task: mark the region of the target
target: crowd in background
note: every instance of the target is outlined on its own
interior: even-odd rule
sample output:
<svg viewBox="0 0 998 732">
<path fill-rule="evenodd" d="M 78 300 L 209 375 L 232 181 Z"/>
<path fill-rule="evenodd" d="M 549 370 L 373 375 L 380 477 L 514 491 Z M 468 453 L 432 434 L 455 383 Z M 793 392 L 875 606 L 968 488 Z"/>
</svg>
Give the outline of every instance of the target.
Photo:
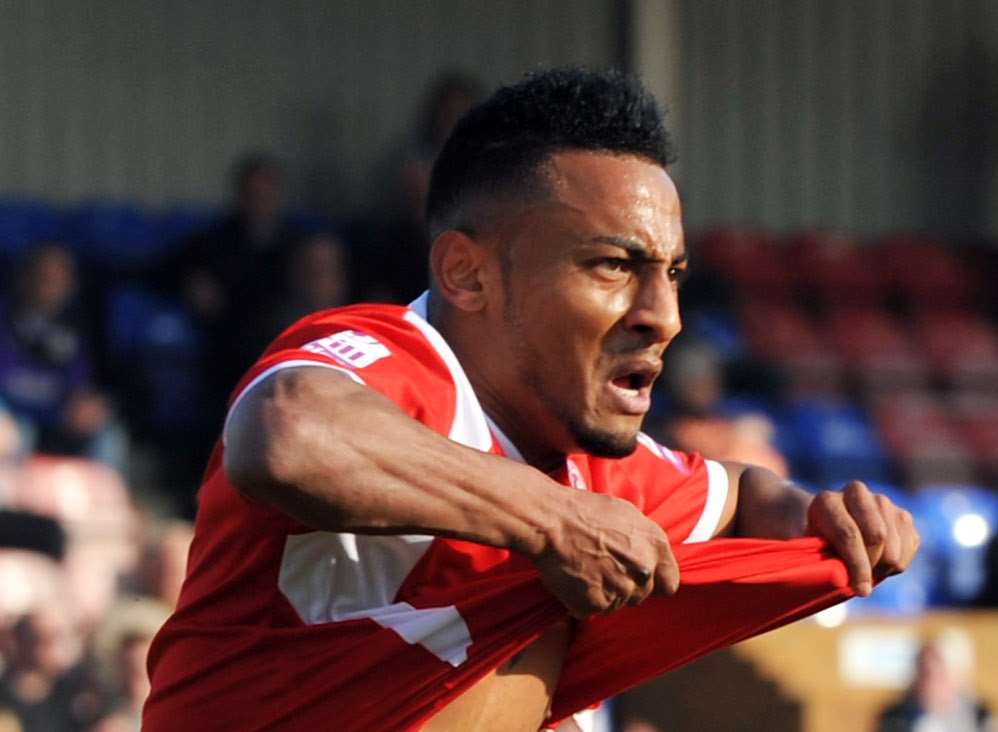
<svg viewBox="0 0 998 732">
<path fill-rule="evenodd" d="M 217 215 L 190 227 L 153 258 L 87 258 L 73 242 L 56 236 L 42 238 L 5 259 L 0 287 L 0 732 L 136 731 L 148 686 L 144 663 L 151 638 L 176 603 L 185 569 L 200 473 L 220 429 L 229 395 L 241 374 L 281 330 L 309 312 L 362 300 L 406 303 L 427 287 L 427 244 L 422 209 L 433 159 L 455 121 L 481 94 L 477 82 L 459 73 L 444 74 L 428 89 L 409 136 L 386 155 L 379 178 L 383 185 L 368 209 L 340 222 L 286 200 L 282 161 L 265 152 L 250 152 L 233 164 L 231 206 Z"/>
<path fill-rule="evenodd" d="M 265 153 L 250 153 L 234 164 L 232 205 L 142 263 L 88 260 L 69 241 L 39 240 L 8 262 L 0 283 L 0 588 L 0 732 L 135 731 L 148 686 L 143 663 L 151 638 L 176 601 L 184 572 L 199 475 L 222 424 L 228 396 L 242 373 L 280 330 L 309 312 L 363 300 L 407 303 L 426 287 L 428 242 L 423 223 L 423 205 L 433 160 L 454 122 L 482 93 L 476 81 L 448 73 L 428 89 L 410 136 L 387 155 L 379 177 L 384 185 L 367 210 L 341 222 L 303 211 L 284 195 L 282 162 Z M 730 411 L 731 376 L 717 342 L 702 337 L 709 319 L 701 319 L 701 327 L 671 350 L 649 431 L 669 444 L 718 457 L 766 465 L 783 476 L 792 472 L 769 417 L 754 410 Z M 733 385 L 750 394 L 773 393 L 781 376 L 768 368 L 742 363 Z M 712 285 L 693 281 L 689 302 L 704 298 Z"/>
</svg>

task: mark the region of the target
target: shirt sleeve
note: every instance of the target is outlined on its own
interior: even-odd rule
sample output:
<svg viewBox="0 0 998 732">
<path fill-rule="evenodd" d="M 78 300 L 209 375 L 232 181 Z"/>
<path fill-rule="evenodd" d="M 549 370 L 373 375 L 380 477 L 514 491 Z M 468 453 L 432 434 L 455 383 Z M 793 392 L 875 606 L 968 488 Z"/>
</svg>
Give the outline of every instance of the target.
<svg viewBox="0 0 998 732">
<path fill-rule="evenodd" d="M 418 331 L 395 313 L 399 308 L 385 308 L 385 312 L 357 314 L 349 309 L 329 311 L 308 317 L 281 334 L 242 378 L 231 396 L 223 434 L 224 441 L 230 419 L 247 394 L 278 372 L 290 368 L 324 368 L 338 372 L 356 383 L 373 389 L 396 403 L 406 414 L 445 434 L 454 410 L 454 388 L 446 367 Z"/>
</svg>

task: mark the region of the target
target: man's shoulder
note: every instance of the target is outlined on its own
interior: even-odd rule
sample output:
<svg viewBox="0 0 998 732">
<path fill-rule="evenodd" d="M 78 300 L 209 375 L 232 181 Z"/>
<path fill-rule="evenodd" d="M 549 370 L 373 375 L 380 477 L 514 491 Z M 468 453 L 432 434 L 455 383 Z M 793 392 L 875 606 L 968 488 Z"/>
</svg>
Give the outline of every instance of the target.
<svg viewBox="0 0 998 732">
<path fill-rule="evenodd" d="M 410 309 L 402 305 L 370 303 L 361 303 L 318 311 L 305 316 L 294 323 L 281 333 L 268 350 L 270 351 L 291 346 L 298 347 L 309 343 L 344 342 L 365 350 L 364 343 L 368 344 L 368 349 L 373 349 L 376 344 L 402 346 L 424 341 Z"/>
<path fill-rule="evenodd" d="M 589 462 L 595 469 L 624 474 L 641 474 L 651 470 L 657 473 L 664 471 L 671 472 L 684 476 L 691 475 L 699 461 L 699 456 L 671 449 L 660 443 L 644 432 L 640 432 L 637 437 L 634 451 L 628 455 L 620 458 L 607 458 L 588 455 Z"/>
<path fill-rule="evenodd" d="M 269 345 L 251 372 L 264 370 L 285 362 L 296 363 L 302 360 L 322 362 L 354 373 L 365 382 L 392 382 L 405 374 L 428 386 L 451 382 L 450 373 L 432 327 L 413 310 L 401 305 L 364 303 L 319 311 L 303 317 L 285 330 Z"/>
</svg>

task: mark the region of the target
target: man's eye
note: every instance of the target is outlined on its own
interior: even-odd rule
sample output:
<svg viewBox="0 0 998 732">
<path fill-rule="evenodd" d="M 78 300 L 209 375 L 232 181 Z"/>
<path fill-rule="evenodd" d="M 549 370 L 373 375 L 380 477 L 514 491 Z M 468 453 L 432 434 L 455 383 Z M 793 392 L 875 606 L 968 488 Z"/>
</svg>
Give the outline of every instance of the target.
<svg viewBox="0 0 998 732">
<path fill-rule="evenodd" d="M 603 271 L 614 274 L 627 271 L 630 269 L 631 265 L 630 260 L 619 258 L 605 258 L 598 261 L 597 266 Z"/>
<path fill-rule="evenodd" d="M 681 284 L 688 278 L 689 272 L 688 267 L 671 267 L 668 272 L 668 275 L 671 281 Z"/>
</svg>

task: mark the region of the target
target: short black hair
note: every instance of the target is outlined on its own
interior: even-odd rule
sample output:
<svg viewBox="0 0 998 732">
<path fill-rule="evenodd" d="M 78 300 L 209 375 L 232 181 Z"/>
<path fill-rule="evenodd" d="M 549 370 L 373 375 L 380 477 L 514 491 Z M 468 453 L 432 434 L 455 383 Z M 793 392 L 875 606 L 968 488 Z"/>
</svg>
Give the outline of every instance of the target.
<svg viewBox="0 0 998 732">
<path fill-rule="evenodd" d="M 636 77 L 612 70 L 598 72 L 572 67 L 530 73 L 521 82 L 503 87 L 468 112 L 455 127 L 434 164 L 428 195 L 426 217 L 432 236 L 463 224 L 457 220 L 467 202 L 485 195 L 504 196 L 538 190 L 540 167 L 555 153 L 568 150 L 587 150 L 638 155 L 664 167 L 674 161 L 673 147 L 658 104 Z"/>
</svg>

